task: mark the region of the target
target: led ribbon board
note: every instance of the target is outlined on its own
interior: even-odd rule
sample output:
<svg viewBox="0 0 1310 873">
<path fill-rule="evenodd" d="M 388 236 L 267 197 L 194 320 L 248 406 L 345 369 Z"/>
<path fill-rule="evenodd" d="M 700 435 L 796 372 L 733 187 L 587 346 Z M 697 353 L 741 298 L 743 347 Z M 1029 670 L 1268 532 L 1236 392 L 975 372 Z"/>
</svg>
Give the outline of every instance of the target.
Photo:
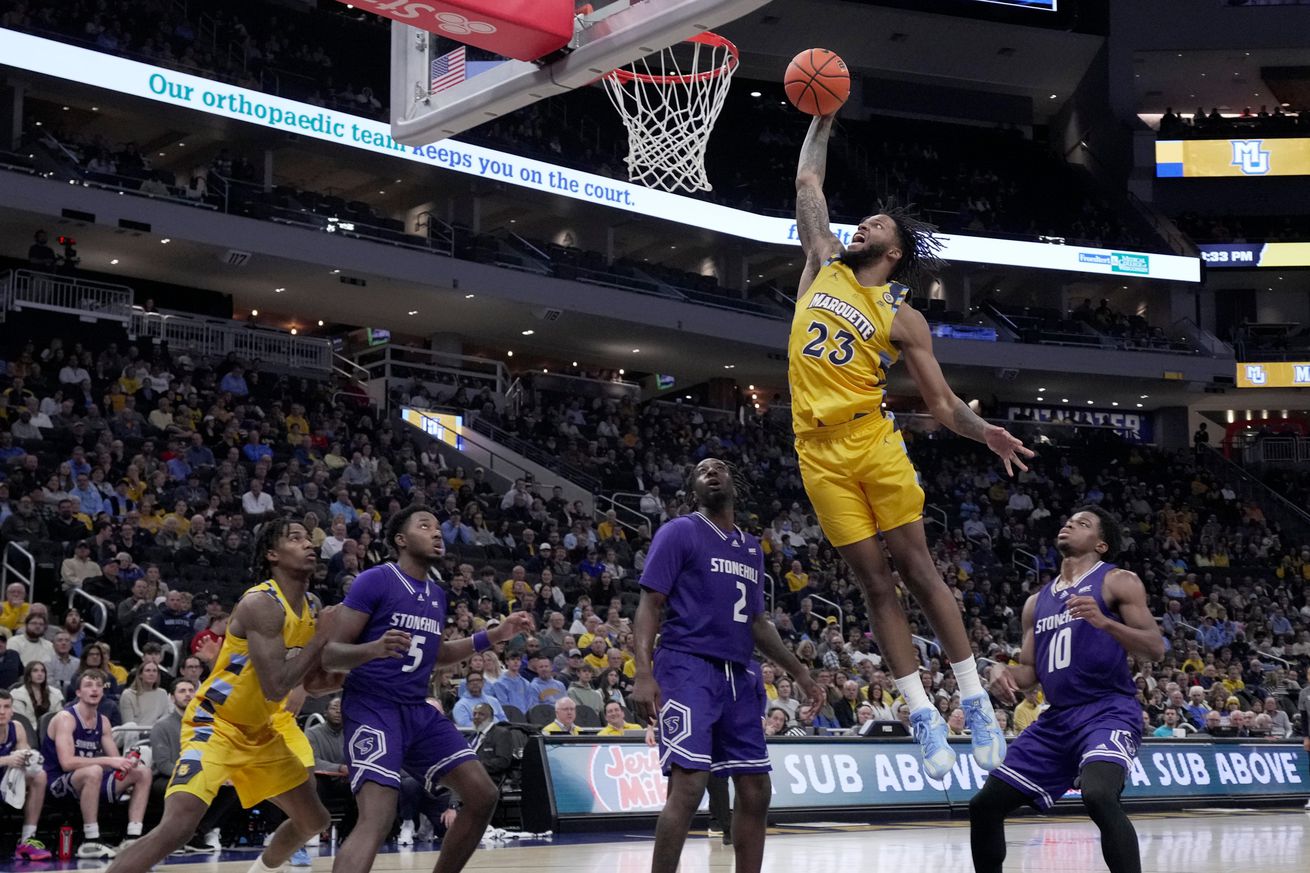
<svg viewBox="0 0 1310 873">
<path fill-rule="evenodd" d="M 1310 388 L 1310 360 L 1300 362 L 1281 362 L 1237 363 L 1235 383 L 1237 388 Z"/>
<path fill-rule="evenodd" d="M 393 140 L 386 123 L 291 100 L 6 29 L 0 28 L 0 64 L 83 84 L 93 69 L 93 85 L 118 93 L 143 98 L 353 148 L 660 219 L 769 244 L 799 246 L 799 238 L 794 220 L 760 215 L 454 140 L 410 148 Z M 1017 267 L 1191 282 L 1200 282 L 1200 261 L 1196 258 L 944 234 L 942 255 L 949 260 Z M 847 242 L 856 228 L 852 225 L 833 225 L 833 233 Z"/>
<path fill-rule="evenodd" d="M 1271 268 L 1310 267 L 1310 242 L 1276 242 L 1263 243 L 1198 244 L 1202 259 L 1210 268 Z"/>
<path fill-rule="evenodd" d="M 1157 178 L 1197 177 L 1230 178 L 1296 175 L 1310 175 L 1310 138 L 1253 138 L 1239 139 L 1163 140 L 1156 143 Z"/>
</svg>

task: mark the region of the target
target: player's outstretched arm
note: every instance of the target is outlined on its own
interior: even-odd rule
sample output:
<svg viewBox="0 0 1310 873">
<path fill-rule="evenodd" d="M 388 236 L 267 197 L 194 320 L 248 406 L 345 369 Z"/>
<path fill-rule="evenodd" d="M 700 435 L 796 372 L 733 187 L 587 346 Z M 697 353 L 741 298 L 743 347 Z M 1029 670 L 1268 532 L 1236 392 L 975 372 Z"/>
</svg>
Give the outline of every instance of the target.
<svg viewBox="0 0 1310 873">
<path fill-rule="evenodd" d="M 535 622 L 531 613 L 520 611 L 511 614 L 495 628 L 487 632 L 489 640 L 494 646 L 509 641 L 518 635 L 532 630 Z M 436 661 L 438 667 L 456 664 L 468 659 L 475 651 L 474 636 L 463 639 L 443 642 Z"/>
<path fill-rule="evenodd" d="M 294 656 L 289 658 L 283 638 L 284 610 L 279 602 L 269 597 L 257 595 L 244 597 L 234 610 L 233 621 L 243 631 L 248 644 L 252 664 L 266 700 L 281 700 L 301 683 L 310 670 L 319 665 L 322 650 L 334 632 L 335 616 L 340 607 L 331 607 L 319 613 L 317 631 L 308 643 Z"/>
<path fill-rule="evenodd" d="M 643 587 L 635 618 L 633 631 L 634 681 L 631 699 L 634 709 L 634 715 L 639 723 L 653 724 L 658 715 L 660 703 L 660 690 L 653 674 L 653 648 L 667 600 L 663 593 Z M 647 567 L 651 566 L 648 558 Z"/>
<path fill-rule="evenodd" d="M 998 665 L 991 671 L 989 689 L 1006 703 L 1015 703 L 1019 693 L 1033 687 L 1039 683 L 1035 668 L 1035 642 L 1034 631 L 1035 613 L 1038 597 L 1034 594 L 1026 601 L 1022 616 L 1023 639 L 1017 665 Z"/>
<path fill-rule="evenodd" d="M 1105 631 L 1115 638 L 1130 655 L 1157 661 L 1163 660 L 1165 650 L 1163 637 L 1155 620 L 1150 612 L 1143 583 L 1136 574 L 1124 569 L 1115 569 L 1107 575 L 1103 594 L 1108 607 L 1119 614 L 1123 621 L 1117 621 L 1103 612 L 1094 598 L 1087 596 L 1071 597 L 1067 608 L 1072 616 L 1088 621 L 1092 626 Z"/>
<path fill-rule="evenodd" d="M 796 207 L 797 234 L 806 257 L 806 263 L 798 289 L 803 293 L 812 282 L 824 260 L 844 250 L 840 240 L 832 233 L 823 186 L 826 172 L 827 146 L 833 120 L 832 115 L 814 117 L 801 150 L 796 177 L 797 202 Z"/>
<path fill-rule="evenodd" d="M 410 634 L 396 629 L 390 629 L 380 637 L 366 643 L 356 643 L 368 623 L 369 614 L 342 605 L 328 642 L 324 645 L 322 660 L 323 669 L 330 672 L 347 672 L 355 667 L 372 660 L 383 658 L 403 658 L 410 648 L 411 642 Z"/>
<path fill-rule="evenodd" d="M 950 387 L 933 352 L 931 332 L 923 315 L 911 307 L 902 305 L 893 323 L 891 340 L 900 347 L 909 372 L 922 398 L 935 419 L 958 434 L 983 443 L 1002 459 L 1008 476 L 1012 474 L 1015 466 L 1024 471 L 1028 469 L 1021 459 L 1033 457 L 1036 453 L 1025 447 L 1021 441 L 1003 428 L 989 424 L 976 414 Z"/>
<path fill-rule="evenodd" d="M 752 621 L 752 634 L 756 647 L 770 660 L 782 667 L 785 672 L 792 676 L 816 708 L 825 702 L 825 693 L 812 678 L 810 672 L 783 643 L 772 621 L 768 618 L 766 613 L 757 613 Z"/>
</svg>

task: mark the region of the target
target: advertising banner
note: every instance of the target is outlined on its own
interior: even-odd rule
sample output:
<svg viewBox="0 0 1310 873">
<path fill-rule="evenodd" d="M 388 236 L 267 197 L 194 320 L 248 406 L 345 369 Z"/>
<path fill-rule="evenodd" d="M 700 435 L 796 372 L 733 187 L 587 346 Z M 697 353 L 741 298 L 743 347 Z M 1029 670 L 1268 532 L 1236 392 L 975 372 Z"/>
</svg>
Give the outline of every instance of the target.
<svg viewBox="0 0 1310 873">
<path fill-rule="evenodd" d="M 404 146 L 391 138 L 389 124 L 9 30 L 0 28 L 0 68 L 7 66 L 82 83 L 88 70 L 95 70 L 93 83 L 96 87 L 382 155 L 699 228 L 770 244 L 800 246 L 794 220 L 753 213 L 451 139 L 421 146 Z M 1191 282 L 1200 282 L 1200 259 L 1171 255 L 1122 252 L 1074 246 L 941 234 L 942 255 L 946 260 Z M 832 230 L 845 244 L 856 230 L 853 225 L 834 225 Z"/>
<path fill-rule="evenodd" d="M 1086 424 L 1113 427 L 1122 438 L 1132 441 L 1146 443 L 1154 443 L 1153 416 L 1148 413 L 1133 413 L 1112 409 L 1012 405 L 1007 407 L 1006 418 L 1012 421 L 1039 422 L 1060 422 L 1074 424 Z"/>
<path fill-rule="evenodd" d="M 1196 177 L 1250 177 L 1300 175 L 1310 175 L 1310 138 L 1250 138 L 1236 139 L 1160 140 L 1156 144 L 1157 178 Z"/>
<path fill-rule="evenodd" d="M 988 774 L 975 764 L 965 745 L 956 746 L 960 756 L 952 773 L 940 782 L 924 774 L 919 749 L 914 742 L 835 738 L 789 738 L 769 742 L 773 789 L 772 811 L 789 811 L 963 806 L 980 789 Z M 1204 741 L 1146 742 L 1129 772 L 1124 793 L 1125 800 L 1154 801 L 1264 797 L 1301 797 L 1310 794 L 1310 770 L 1299 744 L 1251 741 L 1222 744 Z M 546 763 L 557 817 L 657 814 L 663 805 L 668 785 L 659 768 L 658 751 L 638 741 L 583 742 L 545 740 Z M 1064 802 L 1077 801 L 1079 793 L 1074 791 L 1064 794 Z"/>
<path fill-rule="evenodd" d="M 464 451 L 464 441 L 462 435 L 462 416 L 454 414 L 420 410 L 406 407 L 401 409 L 401 416 L 404 421 L 420 429 L 440 442 L 451 446 L 460 451 Z"/>
<path fill-rule="evenodd" d="M 1283 362 L 1237 363 L 1235 383 L 1237 388 L 1293 388 L 1310 387 L 1310 360 L 1301 362 Z"/>
<path fill-rule="evenodd" d="M 1273 242 L 1260 243 L 1198 244 L 1202 259 L 1210 268 L 1271 268 L 1310 267 L 1310 242 Z"/>
</svg>

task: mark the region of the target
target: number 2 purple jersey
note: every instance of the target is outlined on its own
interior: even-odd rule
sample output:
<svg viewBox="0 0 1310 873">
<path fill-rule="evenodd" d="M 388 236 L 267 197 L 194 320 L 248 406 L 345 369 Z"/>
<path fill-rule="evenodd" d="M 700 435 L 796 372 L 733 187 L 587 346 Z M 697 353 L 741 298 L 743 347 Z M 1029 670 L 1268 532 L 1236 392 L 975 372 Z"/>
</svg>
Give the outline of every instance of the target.
<svg viewBox="0 0 1310 873">
<path fill-rule="evenodd" d="M 368 622 L 356 642 L 365 643 L 378 639 L 389 629 L 403 630 L 411 635 L 411 649 L 402 659 L 390 658 L 368 661 L 351 670 L 345 682 L 346 692 L 379 696 L 402 702 L 422 702 L 426 699 L 430 680 L 440 646 L 447 608 L 446 593 L 437 583 L 408 576 L 393 562 L 367 569 L 355 579 L 343 602 L 344 607 L 369 615 Z"/>
<path fill-rule="evenodd" d="M 755 648 L 750 621 L 765 609 L 763 590 L 764 574 L 763 551 L 757 539 L 736 529 L 727 534 L 698 512 L 669 521 L 657 531 L 642 572 L 641 586 L 667 596 L 667 611 L 660 633 L 659 647 L 745 665 L 750 662 Z"/>
<path fill-rule="evenodd" d="M 1135 695 L 1136 689 L 1128 667 L 1126 651 L 1114 637 L 1083 620 L 1073 618 L 1067 610 L 1067 603 L 1073 596 L 1091 596 L 1096 600 L 1102 612 L 1117 621 L 1119 617 L 1106 606 L 1103 596 L 1105 577 L 1116 565 L 1100 562 L 1073 585 L 1057 592 L 1054 581 L 1039 592 L 1034 616 L 1035 668 L 1046 698 L 1054 707 L 1067 707 L 1100 701 L 1110 695 Z"/>
</svg>

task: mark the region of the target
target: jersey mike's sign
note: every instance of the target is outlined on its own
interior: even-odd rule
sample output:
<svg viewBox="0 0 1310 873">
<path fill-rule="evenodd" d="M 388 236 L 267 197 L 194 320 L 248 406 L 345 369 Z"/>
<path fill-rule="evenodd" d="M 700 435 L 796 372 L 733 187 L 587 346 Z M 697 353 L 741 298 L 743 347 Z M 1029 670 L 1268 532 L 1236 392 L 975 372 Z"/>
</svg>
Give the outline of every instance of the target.
<svg viewBox="0 0 1310 873">
<path fill-rule="evenodd" d="M 772 767 L 772 811 L 786 812 L 963 806 L 988 778 L 962 744 L 955 768 L 941 781 L 925 775 L 918 747 L 913 742 L 814 737 L 771 740 L 767 746 Z M 1259 741 L 1220 743 L 1204 740 L 1159 742 L 1147 740 L 1128 770 L 1123 797 L 1129 801 L 1181 801 L 1240 799 L 1258 797 L 1301 797 L 1310 793 L 1310 770 L 1300 744 Z M 657 751 L 638 740 L 600 740 L 590 741 L 544 739 L 544 762 L 556 819 L 659 814 L 668 786 L 659 768 Z M 1079 803 L 1080 792 L 1071 789 L 1059 802 Z"/>
<path fill-rule="evenodd" d="M 796 225 L 792 219 L 761 215 L 451 139 L 422 146 L 406 146 L 391 138 L 389 124 L 38 37 L 0 27 L 0 69 L 6 66 L 85 84 L 85 70 L 95 70 L 92 86 L 363 151 L 538 191 L 772 245 L 800 246 Z M 1200 259 L 1172 255 L 1123 252 L 1069 245 L 941 234 L 942 255 L 946 260 L 1107 275 L 1129 274 L 1143 278 L 1192 282 L 1200 281 Z M 856 229 L 851 225 L 833 225 L 833 231 L 845 242 Z"/>
</svg>

